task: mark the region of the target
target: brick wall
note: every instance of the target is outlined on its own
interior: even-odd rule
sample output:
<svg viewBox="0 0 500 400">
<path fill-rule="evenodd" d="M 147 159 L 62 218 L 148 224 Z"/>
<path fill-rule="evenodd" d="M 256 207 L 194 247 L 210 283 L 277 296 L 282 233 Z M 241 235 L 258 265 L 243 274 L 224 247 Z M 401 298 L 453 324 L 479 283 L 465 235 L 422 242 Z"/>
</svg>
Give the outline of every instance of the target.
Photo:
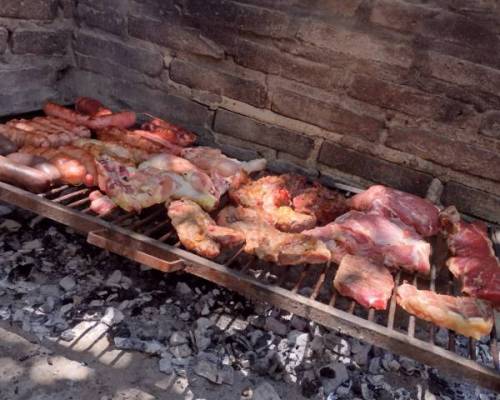
<svg viewBox="0 0 500 400">
<path fill-rule="evenodd" d="M 1 0 L 0 10 L 0 114 L 4 115 L 40 109 L 41 102 L 47 98 L 57 99 L 59 95 L 56 90 L 56 82 L 62 72 L 71 65 L 71 55 L 69 51 L 71 43 L 71 32 L 73 28 L 73 21 L 69 9 L 71 2 L 59 2 L 55 0 Z"/>
<path fill-rule="evenodd" d="M 54 9 L 50 0 L 23 1 L 38 5 L 35 16 L 26 8 L 16 8 L 19 1 L 7 8 L 6 28 L 16 17 L 35 19 L 28 26 L 45 31 L 35 37 L 42 45 L 35 45 L 16 21 L 18 45 L 13 27 L 3 41 L 4 57 L 29 57 L 15 52 L 42 53 L 28 56 L 39 60 L 60 60 L 64 41 L 48 40 L 55 29 L 64 29 L 65 17 L 73 16 L 74 28 L 70 46 L 73 62 L 58 81 L 57 89 L 70 101 L 75 94 L 93 95 L 118 107 L 131 107 L 138 111 L 149 111 L 187 126 L 200 134 L 203 144 L 218 144 L 228 153 L 240 158 L 265 156 L 274 170 L 297 170 L 326 181 L 332 177 L 362 185 L 379 182 L 422 195 L 434 176 L 446 183 L 443 201 L 457 204 L 463 211 L 500 222 L 500 7 L 496 0 L 405 0 L 85 0 L 60 2 Z"/>
</svg>

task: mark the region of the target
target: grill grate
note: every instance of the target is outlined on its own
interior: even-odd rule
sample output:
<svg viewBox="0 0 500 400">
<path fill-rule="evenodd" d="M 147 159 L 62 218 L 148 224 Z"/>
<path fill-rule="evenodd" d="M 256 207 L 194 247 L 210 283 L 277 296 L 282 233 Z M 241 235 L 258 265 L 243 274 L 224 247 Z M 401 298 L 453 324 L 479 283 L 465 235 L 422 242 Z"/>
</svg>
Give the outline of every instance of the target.
<svg viewBox="0 0 500 400">
<path fill-rule="evenodd" d="M 453 376 L 468 379 L 490 389 L 500 390 L 500 370 L 497 338 L 500 332 L 495 325 L 488 342 L 468 341 L 450 331 L 444 332 L 441 328 L 441 339 L 437 338 L 439 327 L 411 316 L 398 306 L 394 294 L 386 311 L 366 310 L 353 301 L 337 294 L 332 284 L 337 265 L 333 263 L 312 266 L 282 267 L 264 262 L 245 254 L 242 249 L 221 255 L 216 261 L 209 261 L 182 249 L 175 232 L 167 217 L 165 208 L 162 204 L 145 210 L 139 215 L 116 210 L 98 219 L 89 208 L 89 188 L 61 186 L 42 194 L 36 195 L 0 182 L 0 199 L 30 210 L 70 226 L 88 235 L 89 242 L 166 272 L 176 271 L 180 269 L 216 283 L 259 301 L 265 301 L 290 312 L 376 345 L 436 367 Z M 421 289 L 428 289 L 440 293 L 455 293 L 457 288 L 444 264 L 447 254 L 446 243 L 438 238 L 433 238 L 433 253 L 431 275 L 428 281 L 400 271 L 395 276 L 396 287 L 405 280 L 416 285 Z M 337 189 L 352 193 L 360 190 L 344 185 L 338 185 Z M 490 356 L 485 360 L 477 354 L 481 352 Z"/>
</svg>

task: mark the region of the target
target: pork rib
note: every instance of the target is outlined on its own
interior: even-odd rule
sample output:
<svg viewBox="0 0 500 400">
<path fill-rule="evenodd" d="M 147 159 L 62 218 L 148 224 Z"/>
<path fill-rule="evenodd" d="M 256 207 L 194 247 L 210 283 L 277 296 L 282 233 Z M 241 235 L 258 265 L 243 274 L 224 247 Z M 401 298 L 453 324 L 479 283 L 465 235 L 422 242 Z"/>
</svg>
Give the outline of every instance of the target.
<svg viewBox="0 0 500 400">
<path fill-rule="evenodd" d="M 242 245 L 245 240 L 244 235 L 240 232 L 231 228 L 218 226 L 212 218 L 195 203 L 189 200 L 181 200 L 172 202 L 168 207 L 168 214 L 182 244 L 189 250 L 193 251 L 202 256 L 211 259 L 217 257 L 221 251 L 221 246 L 230 247 L 236 247 Z"/>
<path fill-rule="evenodd" d="M 435 235 L 439 230 L 439 211 L 437 207 L 427 200 L 411 194 L 380 185 L 374 185 L 368 189 L 352 197 L 349 201 L 350 208 L 360 211 L 373 211 L 389 217 L 393 217 L 398 218 L 406 224 L 412 227 L 420 234 L 425 237 Z"/>
<path fill-rule="evenodd" d="M 241 232 L 245 235 L 246 242 L 244 250 L 249 254 L 253 254 L 261 259 L 283 265 L 311 264 L 326 263 L 330 258 L 330 252 L 322 242 L 313 238 L 301 234 L 281 232 L 268 223 L 265 219 L 257 210 L 248 208 L 228 206 L 221 211 L 217 218 L 218 225 L 229 227 L 237 230 Z"/>
<path fill-rule="evenodd" d="M 366 213 L 351 210 L 328 225 L 303 232 L 303 234 L 319 239 L 325 242 L 332 253 L 332 259 L 339 262 L 345 254 L 352 254 L 366 257 L 377 263 L 381 263 L 389 267 L 400 267 L 412 272 L 416 272 L 422 275 L 428 275 L 430 271 L 430 264 L 429 259 L 431 252 L 430 244 L 420 238 L 418 234 L 398 220 L 390 219 L 378 214 Z"/>
<path fill-rule="evenodd" d="M 433 292 L 424 290 L 418 290 L 415 286 L 408 284 L 403 284 L 397 288 L 396 292 L 398 304 L 408 312 L 415 315 L 419 318 L 432 322 L 441 327 L 450 329 L 460 334 L 477 339 L 489 335 L 493 326 L 493 315 L 491 307 L 485 302 L 480 300 L 468 297 L 456 297 L 445 295 L 437 294 Z"/>
<path fill-rule="evenodd" d="M 345 255 L 342 260 L 334 278 L 334 286 L 341 295 L 352 298 L 366 308 L 373 308 L 379 310 L 385 310 L 392 293 L 394 286 L 394 281 L 392 276 L 388 269 L 382 265 L 373 263 L 366 258 L 357 256 Z"/>
</svg>

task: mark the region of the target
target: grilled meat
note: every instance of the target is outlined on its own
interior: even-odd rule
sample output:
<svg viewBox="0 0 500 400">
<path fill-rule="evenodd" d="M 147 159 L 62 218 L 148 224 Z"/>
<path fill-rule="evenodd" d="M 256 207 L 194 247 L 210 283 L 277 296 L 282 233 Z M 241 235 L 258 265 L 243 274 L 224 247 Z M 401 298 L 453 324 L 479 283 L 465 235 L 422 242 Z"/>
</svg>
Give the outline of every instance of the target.
<svg viewBox="0 0 500 400">
<path fill-rule="evenodd" d="M 469 223 L 462 221 L 458 212 L 453 205 L 441 212 L 440 217 L 441 224 L 444 233 L 447 238 L 447 244 L 452 255 L 459 257 L 476 257 L 480 258 L 491 257 L 495 257 L 492 243 L 488 236 L 487 227 L 483 222 L 477 221 Z"/>
<path fill-rule="evenodd" d="M 266 169 L 266 159 L 258 159 L 246 162 L 242 162 L 225 156 L 219 149 L 201 146 L 183 149 L 180 155 L 190 161 L 199 168 L 207 173 L 215 184 L 220 188 L 222 194 L 231 188 L 235 189 L 248 180 L 248 174 Z"/>
<path fill-rule="evenodd" d="M 296 183 L 292 175 L 282 175 L 278 176 L 266 176 L 255 181 L 251 181 L 237 189 L 230 191 L 230 198 L 237 204 L 244 207 L 254 208 L 262 212 L 267 222 L 279 229 L 285 232 L 299 232 L 314 227 L 316 223 L 316 218 L 312 215 L 296 212 L 291 206 L 292 199 L 290 192 L 287 188 L 288 184 L 294 184 L 293 190 L 298 190 Z M 306 185 L 305 179 L 303 184 Z"/>
<path fill-rule="evenodd" d="M 165 150 L 163 146 L 140 136 L 136 135 L 131 131 L 121 128 L 111 127 L 109 128 L 101 129 L 96 131 L 96 135 L 98 139 L 104 142 L 113 142 L 119 144 L 125 144 L 125 145 L 140 149 L 152 154 L 161 152 Z"/>
<path fill-rule="evenodd" d="M 228 247 L 234 247 L 242 245 L 245 240 L 244 235 L 240 232 L 231 228 L 223 227 L 216 225 L 215 221 L 197 204 L 189 200 L 180 200 L 172 202 L 168 207 L 168 214 L 182 244 L 189 250 L 193 251 L 202 256 L 211 259 L 217 257 L 221 251 L 221 246 Z"/>
<path fill-rule="evenodd" d="M 127 128 L 133 126 L 136 122 L 136 113 L 129 111 L 103 115 L 90 115 L 79 112 L 51 102 L 46 102 L 43 108 L 46 115 L 59 118 L 74 124 L 82 125 L 94 130 L 101 129 L 112 126 Z"/>
<path fill-rule="evenodd" d="M 89 199 L 91 200 L 90 209 L 97 214 L 101 216 L 109 214 L 112 211 L 117 208 L 113 201 L 106 195 L 102 193 L 97 189 L 89 194 Z"/>
<path fill-rule="evenodd" d="M 57 147 L 69 144 L 76 139 L 90 137 L 90 132 L 87 128 L 73 124 L 71 124 L 59 119 L 50 117 L 37 117 L 31 120 L 19 119 L 14 119 L 9 121 L 4 125 L 0 125 L 0 133 L 18 146 Z"/>
<path fill-rule="evenodd" d="M 281 265 L 314 264 L 327 262 L 330 258 L 330 253 L 324 244 L 320 241 L 304 235 L 296 233 L 285 233 L 278 230 L 268 223 L 257 210 L 248 208 L 228 206 L 220 212 L 217 219 L 218 225 L 229 227 L 238 230 L 245 236 L 246 242 L 244 250 L 247 254 L 255 254 L 258 258 Z"/>
<path fill-rule="evenodd" d="M 349 201 L 349 206 L 354 209 L 360 211 L 369 211 L 376 212 L 388 217 L 398 218 L 406 224 L 412 227 L 421 235 L 425 237 L 435 235 L 439 230 L 439 211 L 431 202 L 414 195 L 380 185 L 371 186 L 368 190 L 367 190 L 352 197 Z"/>
<path fill-rule="evenodd" d="M 91 98 L 85 97 L 78 97 L 75 102 L 75 110 L 79 112 L 93 117 L 98 116 L 102 116 L 111 115 L 112 111 L 104 106 L 102 103 L 97 100 Z"/>
<path fill-rule="evenodd" d="M 367 258 L 357 256 L 347 255 L 343 257 L 334 279 L 334 286 L 341 295 L 352 298 L 366 308 L 373 308 L 379 310 L 386 310 L 394 285 L 394 281 L 392 276 L 388 269 L 382 265 L 373 263 Z"/>
<path fill-rule="evenodd" d="M 318 225 L 325 225 L 331 222 L 341 215 L 348 211 L 346 200 L 343 195 L 336 191 L 327 188 L 317 182 L 314 182 L 312 187 L 297 191 L 297 193 L 292 192 L 292 201 L 294 210 L 299 213 L 311 215 L 315 217 Z"/>
<path fill-rule="evenodd" d="M 303 232 L 304 234 L 324 241 L 332 253 L 332 258 L 339 263 L 345 254 L 357 255 L 366 257 L 377 263 L 382 263 L 389 267 L 400 267 L 412 272 L 416 272 L 423 275 L 429 275 L 430 265 L 429 259 L 431 251 L 430 244 L 421 239 L 418 234 L 398 220 L 393 220 L 380 215 L 355 211 L 350 211 L 328 225 Z"/>
<path fill-rule="evenodd" d="M 150 155 L 147 151 L 126 145 L 112 142 L 107 142 L 91 139 L 80 139 L 73 142 L 74 146 L 81 148 L 92 154 L 95 158 L 99 158 L 105 156 L 113 158 L 123 164 L 134 166 L 148 159 Z"/>
<path fill-rule="evenodd" d="M 154 118 L 154 119 L 142 125 L 142 129 L 150 132 L 177 146 L 185 147 L 193 145 L 196 141 L 197 137 L 194 133 L 190 132 L 183 128 L 170 123 L 164 120 L 158 118 Z"/>
<path fill-rule="evenodd" d="M 444 328 L 450 329 L 460 334 L 477 339 L 489 335 L 493 326 L 493 315 L 491 307 L 485 302 L 469 297 L 454 297 L 446 295 L 437 294 L 433 292 L 424 290 L 419 290 L 411 284 L 403 284 L 397 288 L 396 292 L 398 304 L 408 312 L 415 315 L 419 318 L 432 322 L 437 325 Z"/>
</svg>

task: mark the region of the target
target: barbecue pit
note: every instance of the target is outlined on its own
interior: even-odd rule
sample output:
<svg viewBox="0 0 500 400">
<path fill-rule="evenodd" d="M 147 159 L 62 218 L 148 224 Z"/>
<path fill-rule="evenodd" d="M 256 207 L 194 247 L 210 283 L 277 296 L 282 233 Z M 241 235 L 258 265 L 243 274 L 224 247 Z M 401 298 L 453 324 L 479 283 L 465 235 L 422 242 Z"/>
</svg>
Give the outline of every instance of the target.
<svg viewBox="0 0 500 400">
<path fill-rule="evenodd" d="M 390 305 L 386 311 L 365 310 L 353 300 L 340 296 L 333 287 L 332 281 L 338 266 L 332 262 L 325 265 L 306 265 L 287 267 L 267 263 L 245 254 L 241 250 L 222 254 L 214 261 L 208 260 L 183 249 L 169 221 L 164 205 L 151 207 L 138 214 L 116 210 L 108 216 L 98 217 L 89 209 L 91 188 L 61 186 L 37 195 L 5 183 L 0 182 L 0 199 L 71 227 L 86 236 L 89 243 L 167 273 L 178 271 L 192 274 L 232 290 L 257 301 L 263 301 L 282 309 L 348 335 L 427 364 L 432 365 L 453 377 L 465 378 L 489 389 L 500 390 L 500 367 L 497 340 L 500 334 L 495 325 L 488 342 L 492 363 L 488 365 L 479 362 L 476 356 L 478 349 L 475 339 L 468 339 L 468 348 L 465 353 L 457 345 L 456 334 L 448 330 L 448 345 L 440 346 L 436 341 L 435 334 L 438 328 L 432 324 L 416 319 L 397 306 L 395 296 L 391 296 Z M 457 285 L 444 265 L 448 251 L 445 243 L 438 238 L 432 238 L 433 254 L 431 276 L 429 281 L 401 271 L 395 277 L 396 287 L 405 280 L 423 289 L 429 289 L 441 293 L 455 293 Z M 338 183 L 333 186 L 348 195 L 362 191 L 359 187 Z M 491 225 L 491 233 L 496 232 L 498 227 Z"/>
</svg>

